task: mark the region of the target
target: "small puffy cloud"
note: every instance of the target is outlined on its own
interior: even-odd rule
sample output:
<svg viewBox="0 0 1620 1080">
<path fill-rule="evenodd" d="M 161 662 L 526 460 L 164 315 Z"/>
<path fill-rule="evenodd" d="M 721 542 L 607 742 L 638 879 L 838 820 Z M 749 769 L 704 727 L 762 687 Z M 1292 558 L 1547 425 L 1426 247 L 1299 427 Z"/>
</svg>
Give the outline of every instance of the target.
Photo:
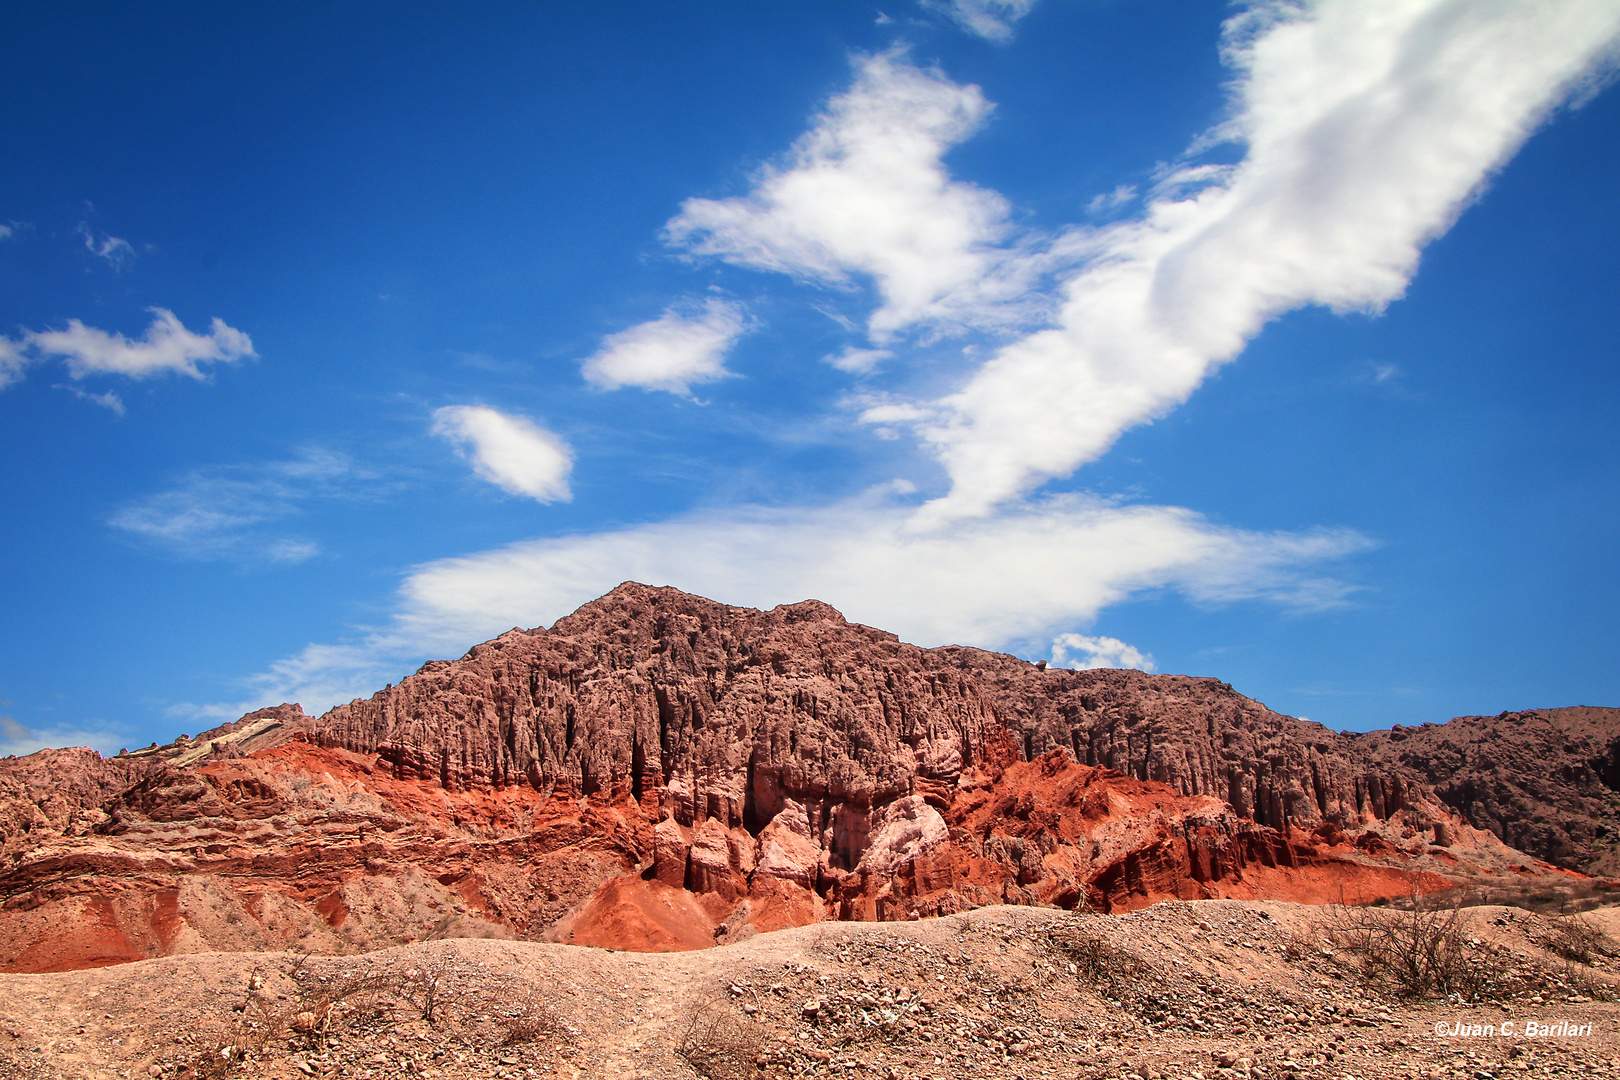
<svg viewBox="0 0 1620 1080">
<path fill-rule="evenodd" d="M 606 337 L 600 349 L 583 364 L 582 373 L 586 380 L 607 390 L 629 386 L 687 395 L 691 384 L 715 380 L 728 375 L 722 361 L 734 342 L 748 327 L 740 306 L 711 297 L 698 313 L 684 314 L 673 306 L 657 318 Z"/>
<path fill-rule="evenodd" d="M 1052 666 L 1082 670 L 1105 668 L 1130 668 L 1151 673 L 1155 668 L 1153 657 L 1118 639 L 1104 636 L 1092 637 L 1071 632 L 1054 637 L 1049 660 Z"/>
<path fill-rule="evenodd" d="M 852 347 L 845 348 L 842 353 L 826 358 L 826 362 L 837 369 L 854 374 L 869 374 L 875 371 L 882 361 L 892 358 L 894 354 L 889 350 Z"/>
<path fill-rule="evenodd" d="M 871 335 L 880 342 L 913 325 L 927 324 L 944 329 L 1025 324 L 1047 304 L 1030 288 L 1047 266 L 1048 256 L 1030 248 L 1005 245 L 1012 235 L 1007 201 L 996 192 L 951 179 L 942 162 L 945 151 L 977 130 L 992 108 L 977 87 L 957 85 L 936 71 L 920 69 L 892 52 L 855 58 L 856 76 L 851 89 L 833 98 L 809 131 L 797 140 L 783 163 L 762 169 L 746 196 L 724 199 L 688 199 L 664 230 L 667 243 L 742 266 L 781 273 L 825 284 L 848 287 L 854 274 L 871 278 L 883 300 L 868 322 Z"/>
<path fill-rule="evenodd" d="M 919 0 L 921 8 L 948 18 L 964 30 L 990 41 L 1000 43 L 1011 40 L 1013 33 L 1012 26 L 1033 8 L 1035 0 Z"/>
<path fill-rule="evenodd" d="M 86 250 L 111 264 L 115 270 L 121 270 L 136 257 L 135 249 L 127 240 L 109 235 L 98 236 L 87 222 L 81 222 L 75 231 L 83 238 Z"/>
<path fill-rule="evenodd" d="M 154 319 L 141 339 L 135 340 L 87 326 L 77 319 L 70 319 L 67 329 L 27 334 L 26 342 L 43 356 L 63 357 L 73 379 L 101 373 L 119 374 L 133 378 L 144 378 L 166 372 L 178 372 L 201 380 L 205 375 L 198 363 L 229 362 L 257 355 L 247 334 L 229 326 L 222 320 L 214 317 L 207 335 L 188 331 L 173 312 L 162 308 L 151 308 Z"/>
<path fill-rule="evenodd" d="M 529 497 L 543 503 L 572 499 L 568 481 L 572 466 L 571 450 L 563 440 L 524 417 L 503 413 L 485 406 L 447 406 L 434 411 L 433 433 L 451 440 L 480 477 L 513 494 Z"/>
</svg>

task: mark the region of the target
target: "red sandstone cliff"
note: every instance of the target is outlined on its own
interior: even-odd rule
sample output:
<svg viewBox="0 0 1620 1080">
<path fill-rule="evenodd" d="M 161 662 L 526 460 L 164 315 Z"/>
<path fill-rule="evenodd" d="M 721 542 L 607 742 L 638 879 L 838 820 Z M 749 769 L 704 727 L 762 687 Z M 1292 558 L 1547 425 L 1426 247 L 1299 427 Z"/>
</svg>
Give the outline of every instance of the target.
<svg viewBox="0 0 1620 1080">
<path fill-rule="evenodd" d="M 293 705 L 263 711 L 184 743 L 105 761 L 86 751 L 53 751 L 1 765 L 0 970 L 44 970 L 204 948 L 358 948 L 437 935 L 518 935 L 633 948 L 686 948 L 822 918 L 906 919 L 1000 902 L 1131 908 L 1165 896 L 1379 897 L 1441 887 L 1464 873 L 1549 873 L 1455 818 L 1404 770 L 1372 767 L 1347 737 L 1272 712 L 1213 680 L 1120 671 L 1050 672 L 1011 657 L 964 648 L 918 649 L 812 601 L 761 612 L 629 583 L 547 629 L 515 630 L 312 721 Z"/>
</svg>

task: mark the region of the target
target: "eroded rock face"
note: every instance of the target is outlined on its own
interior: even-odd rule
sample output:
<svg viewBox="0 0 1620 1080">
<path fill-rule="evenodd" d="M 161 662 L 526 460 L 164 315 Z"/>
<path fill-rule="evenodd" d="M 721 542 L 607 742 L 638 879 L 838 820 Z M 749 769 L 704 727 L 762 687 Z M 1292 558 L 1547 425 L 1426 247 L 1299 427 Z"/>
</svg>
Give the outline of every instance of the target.
<svg viewBox="0 0 1620 1080">
<path fill-rule="evenodd" d="M 1387 769 L 1409 771 L 1432 785 L 1436 796 L 1478 828 L 1488 830 L 1510 845 L 1552 863 L 1599 875 L 1620 876 L 1620 709 L 1578 707 L 1503 713 L 1492 717 L 1459 717 L 1447 723 L 1372 732 L 1356 737 L 1357 750 Z"/>
<path fill-rule="evenodd" d="M 965 648 L 918 649 L 811 600 L 763 612 L 629 583 L 547 629 L 515 630 L 313 721 L 294 705 L 261 711 L 194 740 L 104 762 L 86 750 L 0 769 L 12 785 L 0 808 L 7 831 L 0 885 L 0 969 L 82 966 L 203 947 L 349 949 L 446 934 L 516 935 L 626 948 L 688 948 L 824 918 L 905 919 L 1006 902 L 1127 909 L 1170 895 L 1332 899 L 1347 883 L 1365 899 L 1439 887 L 1462 872 L 1524 860 L 1437 803 L 1403 766 L 1374 767 L 1347 737 L 1272 712 L 1214 680 L 1118 671 L 1048 672 L 1014 658 Z M 59 806 L 16 777 L 73 772 L 72 797 Z"/>
<path fill-rule="evenodd" d="M 1277 714 L 1214 678 L 1148 674 L 1133 670 L 1043 671 L 1010 657 L 968 649 L 945 649 L 962 667 L 975 673 L 986 694 L 993 697 L 1028 759 L 1060 747 L 1081 763 L 1106 767 L 1136 778 L 1163 782 L 1185 795 L 1208 795 L 1228 802 L 1239 815 L 1279 829 L 1291 826 L 1310 830 L 1327 821 L 1350 830 L 1404 813 L 1425 828 L 1446 817 L 1409 773 L 1366 758 L 1354 739 L 1315 723 Z"/>
</svg>

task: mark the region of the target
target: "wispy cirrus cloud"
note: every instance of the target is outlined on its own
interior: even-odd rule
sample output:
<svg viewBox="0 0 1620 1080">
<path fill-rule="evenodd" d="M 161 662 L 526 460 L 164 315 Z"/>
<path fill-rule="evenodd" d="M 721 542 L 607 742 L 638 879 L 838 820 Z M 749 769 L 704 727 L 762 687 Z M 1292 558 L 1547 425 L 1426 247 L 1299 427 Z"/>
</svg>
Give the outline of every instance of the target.
<svg viewBox="0 0 1620 1080">
<path fill-rule="evenodd" d="M 24 344 L 0 334 L 0 390 L 15 382 L 20 381 L 30 360 L 24 350 Z"/>
<path fill-rule="evenodd" d="M 357 466 L 348 456 L 312 448 L 293 459 L 196 469 L 184 475 L 174 486 L 121 506 L 110 518 L 109 525 L 130 537 L 180 558 L 209 561 L 228 560 L 252 563 L 297 563 L 320 554 L 318 542 L 286 532 L 285 523 L 300 516 L 311 502 L 352 497 L 376 483 L 377 474 Z"/>
<path fill-rule="evenodd" d="M 81 221 L 74 231 L 82 238 L 87 251 L 107 262 L 117 271 L 125 269 L 136 257 L 135 248 L 127 240 L 106 234 L 97 234 L 87 221 Z"/>
<path fill-rule="evenodd" d="M 1034 8 L 1035 0 L 919 0 L 919 7 L 944 17 L 968 32 L 992 42 L 1003 43 L 1013 38 L 1013 26 Z"/>
<path fill-rule="evenodd" d="M 600 349 L 582 364 L 582 374 L 589 383 L 608 390 L 631 387 L 689 395 L 691 385 L 725 377 L 724 356 L 748 327 L 746 315 L 738 304 L 711 297 L 697 310 L 683 310 L 678 307 L 667 308 L 660 317 L 606 337 Z"/>
<path fill-rule="evenodd" d="M 451 441 L 482 478 L 511 493 L 546 503 L 572 499 L 568 481 L 573 462 L 571 450 L 563 440 L 525 417 L 509 414 L 484 406 L 449 406 L 435 410 L 432 432 Z"/>
<path fill-rule="evenodd" d="M 127 410 L 122 398 L 117 394 L 111 391 L 96 393 L 89 392 L 77 386 L 60 387 L 66 389 L 76 397 L 83 400 L 107 409 L 117 416 L 122 416 L 126 414 Z"/>
</svg>

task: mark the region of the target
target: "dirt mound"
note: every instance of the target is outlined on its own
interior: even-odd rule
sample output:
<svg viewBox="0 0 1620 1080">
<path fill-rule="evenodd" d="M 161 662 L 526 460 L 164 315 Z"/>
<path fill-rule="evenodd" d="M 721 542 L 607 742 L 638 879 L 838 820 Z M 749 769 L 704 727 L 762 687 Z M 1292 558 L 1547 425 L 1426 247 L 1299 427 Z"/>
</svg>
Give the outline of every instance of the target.
<svg viewBox="0 0 1620 1080">
<path fill-rule="evenodd" d="M 1328 946 L 1321 909 L 1230 901 L 1170 902 L 1110 918 L 1007 906 L 901 924 L 829 923 L 755 937 L 732 948 L 655 956 L 524 942 L 458 941 L 420 944 L 344 958 L 209 953 L 47 976 L 0 975 L 0 1075 L 26 1080 L 90 1077 L 432 1077 L 449 1080 L 542 1076 L 672 1078 L 843 1074 L 913 1080 L 965 1077 L 1088 1080 L 1119 1078 L 1419 1076 L 1612 1076 L 1620 1065 L 1620 1006 L 1606 1000 L 1616 982 L 1612 955 L 1574 970 L 1546 946 L 1563 930 L 1558 921 L 1492 907 L 1463 912 L 1471 960 L 1500 974 L 1490 998 L 1449 1003 L 1388 997 L 1360 981 L 1354 961 Z"/>
</svg>

